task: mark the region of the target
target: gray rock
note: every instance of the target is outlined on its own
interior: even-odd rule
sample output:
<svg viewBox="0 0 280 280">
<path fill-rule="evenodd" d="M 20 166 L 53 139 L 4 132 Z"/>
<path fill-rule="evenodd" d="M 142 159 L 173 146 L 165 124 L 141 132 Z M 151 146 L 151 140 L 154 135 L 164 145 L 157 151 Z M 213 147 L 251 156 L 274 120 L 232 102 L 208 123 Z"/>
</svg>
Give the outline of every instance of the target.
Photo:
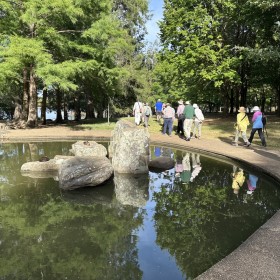
<svg viewBox="0 0 280 280">
<path fill-rule="evenodd" d="M 144 128 L 140 128 L 130 122 L 123 120 L 118 121 L 112 134 L 109 151 L 112 158 L 112 163 L 114 170 L 119 173 L 136 174 L 143 174 L 148 173 L 149 142 L 150 136 L 148 130 Z"/>
<path fill-rule="evenodd" d="M 116 197 L 119 202 L 124 205 L 130 205 L 136 207 L 141 207 L 145 206 L 149 198 L 149 179 L 147 174 L 143 175 L 143 174 L 139 175 L 125 174 L 115 173 L 114 176 L 115 189 Z"/>
<path fill-rule="evenodd" d="M 111 177 L 113 173 L 113 169 L 111 163 L 109 159 L 105 157 L 72 157 L 74 158 L 63 161 L 59 170 L 59 180 L 60 188 L 67 190 L 71 190 L 83 187 L 100 185 Z"/>
<path fill-rule="evenodd" d="M 49 161 L 42 162 L 38 161 L 28 162 L 24 163 L 21 167 L 21 172 L 45 172 L 58 171 L 59 167 L 59 166 L 55 160 L 54 159 L 50 159 Z"/>
<path fill-rule="evenodd" d="M 99 144 L 94 141 L 78 141 L 72 145 L 72 149 L 70 151 L 76 156 L 85 156 L 102 157 L 106 157 L 107 155 L 107 149 L 101 144 Z"/>
<path fill-rule="evenodd" d="M 70 156 L 56 155 L 54 158 L 46 161 L 36 161 L 24 163 L 21 167 L 21 174 L 24 176 L 32 178 L 52 178 L 57 181 L 58 181 L 58 171 L 63 161 L 74 157 Z"/>
<path fill-rule="evenodd" d="M 175 162 L 172 158 L 163 156 L 164 157 L 159 157 L 154 159 L 149 162 L 148 167 L 149 165 L 149 170 L 154 171 L 161 171 L 168 170 L 174 168 L 175 164 Z"/>
</svg>

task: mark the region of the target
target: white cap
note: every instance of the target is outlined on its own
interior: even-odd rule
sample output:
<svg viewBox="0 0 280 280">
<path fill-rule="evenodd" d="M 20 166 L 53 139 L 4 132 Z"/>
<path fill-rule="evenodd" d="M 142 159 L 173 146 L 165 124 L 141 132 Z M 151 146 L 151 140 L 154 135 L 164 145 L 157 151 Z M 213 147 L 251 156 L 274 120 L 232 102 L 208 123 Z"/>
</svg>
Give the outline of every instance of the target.
<svg viewBox="0 0 280 280">
<path fill-rule="evenodd" d="M 252 111 L 257 112 L 255 111 L 260 111 L 260 108 L 258 106 L 254 106 L 252 110 Z"/>
<path fill-rule="evenodd" d="M 193 104 L 193 108 L 198 108 L 198 106 L 195 102 L 195 104 Z"/>
</svg>

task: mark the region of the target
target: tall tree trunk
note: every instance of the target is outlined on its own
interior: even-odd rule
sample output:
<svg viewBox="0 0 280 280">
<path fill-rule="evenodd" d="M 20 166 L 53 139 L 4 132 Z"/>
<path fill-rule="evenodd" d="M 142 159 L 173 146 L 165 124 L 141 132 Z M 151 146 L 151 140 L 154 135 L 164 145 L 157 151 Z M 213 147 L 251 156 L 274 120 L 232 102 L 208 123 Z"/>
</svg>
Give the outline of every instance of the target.
<svg viewBox="0 0 280 280">
<path fill-rule="evenodd" d="M 47 93 L 47 87 L 44 87 L 43 90 L 42 102 L 41 107 L 41 120 L 43 125 L 46 125 L 46 109 Z"/>
<path fill-rule="evenodd" d="M 61 113 L 62 107 L 62 96 L 61 92 L 59 88 L 57 88 L 56 91 L 56 100 L 57 104 L 55 105 L 57 105 L 56 110 L 57 115 L 56 119 L 56 123 L 62 123 L 62 111 Z"/>
<path fill-rule="evenodd" d="M 29 107 L 27 125 L 28 127 L 33 128 L 37 125 L 37 91 L 36 86 L 35 77 L 32 66 L 31 65 L 30 74 L 29 93 Z"/>
<path fill-rule="evenodd" d="M 22 118 L 22 108 L 20 102 L 20 101 L 17 97 L 15 100 L 15 107 L 13 116 L 13 120 L 16 122 L 19 122 Z"/>
<path fill-rule="evenodd" d="M 26 67 L 23 70 L 23 90 L 22 107 L 22 119 L 25 121 L 27 121 L 29 106 L 29 95 L 28 90 L 29 86 L 28 75 L 28 71 Z"/>
<path fill-rule="evenodd" d="M 92 100 L 89 98 L 88 98 L 86 110 L 86 119 L 93 119 L 94 117 L 94 109 Z"/>
<path fill-rule="evenodd" d="M 63 105 L 64 115 L 64 121 L 68 121 L 68 106 L 66 100 L 66 96 L 64 93 L 64 101 Z"/>
<path fill-rule="evenodd" d="M 75 121 L 79 121 L 81 119 L 81 115 L 80 102 L 79 97 L 75 97 L 74 99 L 75 115 L 74 117 Z"/>
<path fill-rule="evenodd" d="M 276 93 L 277 93 L 276 97 L 277 101 L 276 99 L 277 108 L 277 112 L 276 110 L 278 116 L 280 116 L 280 84 L 276 89 Z"/>
</svg>

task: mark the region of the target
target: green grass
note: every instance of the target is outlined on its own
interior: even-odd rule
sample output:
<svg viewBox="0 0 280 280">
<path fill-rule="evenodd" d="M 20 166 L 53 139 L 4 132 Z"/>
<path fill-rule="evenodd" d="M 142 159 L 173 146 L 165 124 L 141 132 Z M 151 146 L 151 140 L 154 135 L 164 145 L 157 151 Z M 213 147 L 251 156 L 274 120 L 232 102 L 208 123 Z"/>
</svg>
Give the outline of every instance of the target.
<svg viewBox="0 0 280 280">
<path fill-rule="evenodd" d="M 208 139 L 213 139 L 217 138 L 224 139 L 228 140 L 230 143 L 233 139 L 235 132 L 233 125 L 235 121 L 236 117 L 234 116 L 224 116 L 220 114 L 209 114 L 205 116 L 205 120 L 202 127 L 202 137 Z M 273 149 L 280 150 L 280 117 L 272 116 L 268 116 L 267 130 L 268 138 L 265 134 L 267 141 L 267 147 Z M 119 119 L 110 119 L 109 124 L 107 119 L 94 119 L 82 124 L 78 124 L 72 127 L 74 129 L 81 130 L 85 129 L 92 130 L 113 130 L 116 123 Z M 161 132 L 161 126 L 156 120 L 154 115 L 149 121 L 149 132 L 157 134 Z M 254 144 L 261 145 L 261 141 L 260 141 L 257 133 L 256 132 L 253 142 Z M 134 123 L 134 117 L 125 117 L 124 119 Z M 247 132 L 247 136 L 249 137 L 252 126 L 253 125 L 249 125 Z M 176 130 L 177 120 L 174 123 L 174 131 Z M 251 116 L 248 117 L 251 119 Z"/>
</svg>

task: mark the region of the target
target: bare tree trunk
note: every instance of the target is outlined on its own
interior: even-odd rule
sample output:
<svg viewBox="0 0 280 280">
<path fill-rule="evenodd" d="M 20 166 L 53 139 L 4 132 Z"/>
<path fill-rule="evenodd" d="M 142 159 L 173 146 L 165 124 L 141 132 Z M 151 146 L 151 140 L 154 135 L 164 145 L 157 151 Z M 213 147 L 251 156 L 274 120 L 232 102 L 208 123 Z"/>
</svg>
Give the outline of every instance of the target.
<svg viewBox="0 0 280 280">
<path fill-rule="evenodd" d="M 92 99 L 91 101 L 90 98 L 88 98 L 86 110 L 86 119 L 93 119 L 94 117 L 94 111 Z"/>
<path fill-rule="evenodd" d="M 64 121 L 68 121 L 68 108 L 67 103 L 65 99 L 67 99 L 65 97 L 65 93 L 64 95 L 64 102 L 63 106 L 64 114 Z"/>
<path fill-rule="evenodd" d="M 42 124 L 45 125 L 46 125 L 46 109 L 47 93 L 47 89 L 45 86 L 43 89 L 42 103 L 41 106 L 41 116 Z"/>
<path fill-rule="evenodd" d="M 62 96 L 61 92 L 59 88 L 57 88 L 56 91 L 56 99 L 57 103 L 56 106 L 57 104 L 56 111 L 57 115 L 56 119 L 56 123 L 62 123 L 62 112 L 61 114 L 62 106 Z"/>
<path fill-rule="evenodd" d="M 277 111 L 276 111 L 278 116 L 280 116 L 280 84 L 276 89 L 276 94 L 277 92 L 276 97 Z"/>
<path fill-rule="evenodd" d="M 22 119 L 25 121 L 27 121 L 29 106 L 29 95 L 28 90 L 29 86 L 28 75 L 27 77 L 28 73 L 27 68 L 24 68 L 23 71 L 23 90 L 22 107 Z"/>
<path fill-rule="evenodd" d="M 22 118 L 22 108 L 19 100 L 18 97 L 15 101 L 15 107 L 13 116 L 13 120 L 16 122 L 19 122 Z"/>
<path fill-rule="evenodd" d="M 79 121 L 81 118 L 81 113 L 80 104 L 79 97 L 75 97 L 74 101 L 75 103 L 74 102 L 75 111 L 75 115 L 74 117 L 75 121 Z"/>
<path fill-rule="evenodd" d="M 29 108 L 28 115 L 27 126 L 33 128 L 37 125 L 37 91 L 36 87 L 35 76 L 31 65 L 30 74 L 29 95 Z"/>
</svg>

